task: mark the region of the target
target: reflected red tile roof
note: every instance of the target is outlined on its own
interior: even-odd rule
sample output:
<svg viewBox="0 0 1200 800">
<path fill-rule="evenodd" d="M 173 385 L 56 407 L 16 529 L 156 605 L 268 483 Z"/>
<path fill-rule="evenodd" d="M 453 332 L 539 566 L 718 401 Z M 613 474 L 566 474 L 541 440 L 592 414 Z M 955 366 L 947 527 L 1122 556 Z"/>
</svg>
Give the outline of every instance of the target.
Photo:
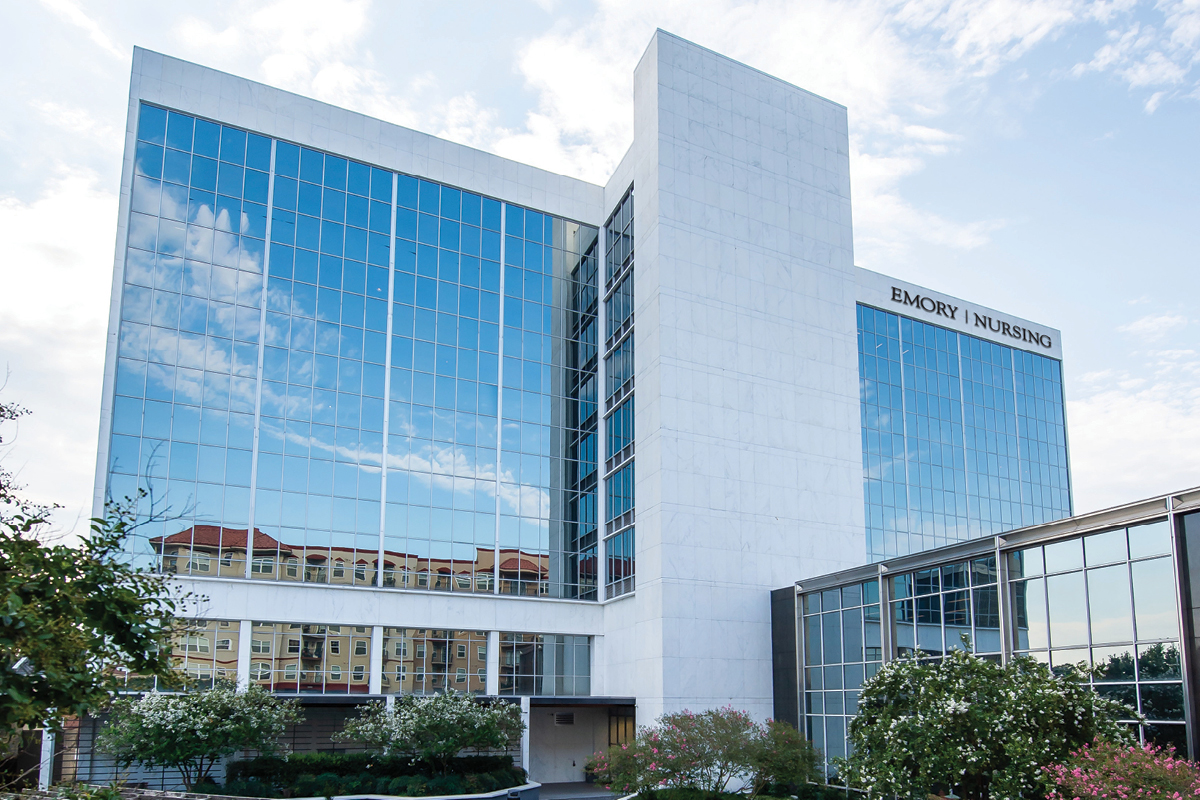
<svg viewBox="0 0 1200 800">
<path fill-rule="evenodd" d="M 203 546 L 217 548 L 221 547 L 246 550 L 247 529 L 224 528 L 214 525 L 195 525 L 195 526 L 165 537 L 154 537 L 150 539 L 151 543 L 162 545 L 176 544 L 181 545 Z M 288 552 L 291 548 L 259 530 L 255 529 L 253 545 L 255 550 L 263 550 L 274 551 L 278 549 Z"/>
<path fill-rule="evenodd" d="M 501 562 L 499 569 L 503 571 L 537 572 L 541 573 L 542 569 L 540 565 L 533 561 L 525 558 L 509 558 Z"/>
</svg>

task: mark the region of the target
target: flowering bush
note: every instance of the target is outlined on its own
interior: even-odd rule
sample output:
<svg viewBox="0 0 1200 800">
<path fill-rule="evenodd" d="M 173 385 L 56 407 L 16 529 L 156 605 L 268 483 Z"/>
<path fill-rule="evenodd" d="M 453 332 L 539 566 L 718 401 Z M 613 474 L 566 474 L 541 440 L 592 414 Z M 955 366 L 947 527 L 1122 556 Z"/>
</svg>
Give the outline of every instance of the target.
<svg viewBox="0 0 1200 800">
<path fill-rule="evenodd" d="M 1075 798 L 1177 798 L 1200 796 L 1200 768 L 1191 762 L 1175 757 L 1174 748 L 1125 746 L 1099 741 L 1090 746 L 1086 745 L 1071 753 L 1064 763 L 1043 768 L 1051 783 L 1050 800 L 1071 800 Z"/>
<path fill-rule="evenodd" d="M 278 741 L 288 725 L 301 720 L 297 701 L 282 701 L 255 685 L 240 694 L 231 682 L 218 682 L 214 688 L 204 691 L 175 695 L 153 692 L 134 699 L 119 699 L 113 703 L 111 717 L 98 736 L 97 749 L 113 756 L 122 768 L 137 763 L 147 766 L 178 769 L 189 792 L 198 783 L 209 781 L 211 768 L 222 758 L 243 749 L 253 749 L 265 754 L 286 753 L 286 748 Z"/>
<path fill-rule="evenodd" d="M 443 694 L 424 696 L 407 695 L 397 698 L 393 711 L 389 713 L 381 701 L 360 707 L 359 716 L 347 721 L 343 731 L 334 736 L 335 740 L 360 742 L 389 753 L 407 755 L 426 764 L 440 775 L 445 775 L 453 759 L 464 749 L 473 748 L 483 750 L 505 748 L 525 730 L 519 707 L 510 703 L 499 702 L 488 704 L 479 703 L 470 695 L 449 691 Z"/>
<path fill-rule="evenodd" d="M 953 651 L 944 659 L 928 663 L 906 658 L 888 663 L 862 686 L 857 714 L 849 728 L 852 755 L 836 761 L 849 785 L 879 795 L 923 798 L 938 788 L 954 788 L 963 798 L 1011 798 L 1045 796 L 1050 781 L 1041 768 L 1064 758 L 1073 750 L 1098 738 L 1131 744 L 1131 732 L 1116 720 L 1137 718 L 1137 711 L 1098 696 L 1086 682 L 1087 673 L 1069 667 L 1056 677 L 1047 665 L 1025 658 L 1015 658 L 1005 667 L 962 651 Z"/>
<path fill-rule="evenodd" d="M 800 784 L 816 775 L 816 755 L 810 744 L 788 723 L 769 721 L 764 725 L 758 724 L 745 712 L 726 707 L 697 714 L 687 711 L 660 716 L 657 726 L 641 728 L 633 743 L 611 747 L 607 752 L 595 754 L 587 767 L 600 783 L 622 791 L 640 791 L 648 789 L 693 789 L 709 794 L 724 793 L 734 781 L 750 788 L 752 797 L 771 784 Z"/>
</svg>

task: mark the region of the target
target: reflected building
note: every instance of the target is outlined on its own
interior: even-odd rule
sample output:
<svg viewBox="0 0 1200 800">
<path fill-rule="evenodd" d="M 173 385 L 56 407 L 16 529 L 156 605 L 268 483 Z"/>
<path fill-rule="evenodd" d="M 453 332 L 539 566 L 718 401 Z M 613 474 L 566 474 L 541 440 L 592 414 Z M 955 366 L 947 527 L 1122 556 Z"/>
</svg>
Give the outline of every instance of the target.
<svg viewBox="0 0 1200 800">
<path fill-rule="evenodd" d="M 633 74 L 633 141 L 603 185 L 553 173 L 143 49 L 134 50 L 121 186 L 94 509 L 145 490 L 129 552 L 138 561 L 208 599 L 180 633 L 176 658 L 197 685 L 231 675 L 326 710 L 368 699 L 463 689 L 520 703 L 529 724 L 523 762 L 540 782 L 583 780 L 582 765 L 596 751 L 667 711 L 728 706 L 772 714 L 771 623 L 765 593 L 793 580 L 1067 517 L 1072 512 L 1058 330 L 854 266 L 846 107 L 659 30 Z M 975 608 L 1004 608 L 988 598 L 987 568 L 912 582 L 912 649 L 945 647 L 945 635 L 987 636 Z M 879 652 L 880 607 L 867 588 L 844 609 L 846 624 L 859 631 L 864 674 Z M 943 609 L 939 645 L 921 620 L 934 604 Z M 303 746 L 320 749 L 326 728 L 309 728 Z M 715 658 L 712 642 L 736 642 Z"/>
<path fill-rule="evenodd" d="M 886 662 L 897 658 L 940 659 L 954 649 L 967 649 L 999 663 L 1023 655 L 1047 664 L 1056 672 L 1081 663 L 1099 670 L 1091 681 L 1096 693 L 1122 702 L 1147 720 L 1127 719 L 1142 741 L 1171 746 L 1195 759 L 1200 741 L 1196 729 L 1196 659 L 1197 655 L 1195 565 L 1200 566 L 1200 488 L 1106 510 L 801 581 L 772 593 L 776 716 L 799 725 L 828 758 L 846 755 L 848 722 L 856 713 L 860 687 Z"/>
</svg>

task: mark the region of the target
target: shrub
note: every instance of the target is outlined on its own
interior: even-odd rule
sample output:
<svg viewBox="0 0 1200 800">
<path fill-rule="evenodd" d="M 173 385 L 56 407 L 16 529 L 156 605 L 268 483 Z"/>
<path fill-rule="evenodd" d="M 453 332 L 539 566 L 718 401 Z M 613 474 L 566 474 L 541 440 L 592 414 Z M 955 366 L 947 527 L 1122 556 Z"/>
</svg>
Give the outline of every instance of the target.
<svg viewBox="0 0 1200 800">
<path fill-rule="evenodd" d="M 428 696 L 408 695 L 398 698 L 391 713 L 381 701 L 360 706 L 358 717 L 347 720 L 344 730 L 333 737 L 337 741 L 363 742 L 369 747 L 391 753 L 404 754 L 422 762 L 439 775 L 448 774 L 453 759 L 464 749 L 497 749 L 506 747 L 523 732 L 524 726 L 518 706 L 502 702 L 484 704 L 463 693 L 450 691 L 443 694 Z"/>
<path fill-rule="evenodd" d="M 686 790 L 674 800 L 688 800 L 688 791 L 710 796 L 726 792 L 731 782 L 736 780 L 750 787 L 750 797 L 756 796 L 771 784 L 801 784 L 816 777 L 816 755 L 810 744 L 787 723 L 770 721 L 765 726 L 754 722 L 747 713 L 728 708 L 695 714 L 689 711 L 663 715 L 655 726 L 641 729 L 632 744 L 616 746 L 591 758 L 587 767 L 601 784 L 623 791 L 670 790 Z"/>
<path fill-rule="evenodd" d="M 292 754 L 287 760 L 274 756 L 260 756 L 255 758 L 230 762 L 226 768 L 227 780 L 255 779 L 278 786 L 292 785 L 301 774 L 333 773 L 340 776 L 355 775 L 367 773 L 373 776 L 391 778 L 419 774 L 422 768 L 420 764 L 414 764 L 410 755 L 355 752 L 351 753 L 308 753 Z M 489 756 L 469 756 L 452 759 L 448 770 L 457 774 L 469 774 L 513 770 L 512 756 L 503 755 Z"/>
<path fill-rule="evenodd" d="M 112 755 L 121 768 L 137 763 L 147 766 L 178 769 L 188 790 L 209 779 L 209 772 L 218 761 L 241 749 L 253 749 L 268 753 L 277 753 L 285 750 L 278 740 L 288 725 L 301 719 L 297 701 L 281 701 L 256 685 L 240 693 L 232 682 L 218 682 L 211 690 L 174 695 L 152 692 L 137 698 L 117 699 L 112 706 L 112 717 L 98 735 L 97 749 Z"/>
<path fill-rule="evenodd" d="M 1131 732 L 1116 720 L 1137 717 L 1137 712 L 1114 701 L 1099 697 L 1086 682 L 1089 672 L 1068 668 L 1056 677 L 1047 665 L 1025 658 L 1015 658 L 1005 667 L 956 649 L 941 661 L 925 662 L 907 658 L 888 663 L 862 686 L 856 717 L 849 724 L 851 755 L 836 762 L 850 785 L 876 796 L 924 797 L 940 788 L 955 788 L 962 798 L 988 798 L 1045 797 L 1049 777 L 1039 768 L 1062 760 L 1074 749 L 1099 738 L 1130 744 Z"/>
<path fill-rule="evenodd" d="M 1091 746 L 1086 745 L 1071 753 L 1065 762 L 1043 768 L 1053 786 L 1048 796 L 1052 800 L 1068 800 L 1079 797 L 1193 797 L 1200 793 L 1200 767 L 1193 763 L 1176 757 L 1174 747 L 1160 748 L 1148 744 L 1143 747 L 1118 745 L 1098 740 Z"/>
</svg>

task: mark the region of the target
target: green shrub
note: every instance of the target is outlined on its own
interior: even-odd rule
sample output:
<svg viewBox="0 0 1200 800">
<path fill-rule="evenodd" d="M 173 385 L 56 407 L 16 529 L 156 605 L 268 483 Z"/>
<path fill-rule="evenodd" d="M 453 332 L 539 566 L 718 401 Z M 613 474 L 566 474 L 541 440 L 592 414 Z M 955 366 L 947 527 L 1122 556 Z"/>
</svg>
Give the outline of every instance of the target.
<svg viewBox="0 0 1200 800">
<path fill-rule="evenodd" d="M 463 776 L 451 774 L 438 776 L 429 780 L 426 789 L 426 794 L 431 795 L 453 795 L 466 793 L 465 782 Z"/>
<path fill-rule="evenodd" d="M 226 769 L 227 780 L 241 780 L 256 779 L 278 786 L 289 786 L 295 783 L 300 775 L 330 773 L 342 776 L 357 775 L 365 773 L 377 778 L 386 777 L 390 778 L 421 774 L 421 767 L 412 763 L 411 757 L 376 753 L 357 752 L 353 753 L 306 753 L 294 754 L 287 759 L 268 756 L 230 762 Z M 452 759 L 448 772 L 456 774 L 475 774 L 513 769 L 512 758 L 508 756 L 470 756 Z"/>
</svg>

